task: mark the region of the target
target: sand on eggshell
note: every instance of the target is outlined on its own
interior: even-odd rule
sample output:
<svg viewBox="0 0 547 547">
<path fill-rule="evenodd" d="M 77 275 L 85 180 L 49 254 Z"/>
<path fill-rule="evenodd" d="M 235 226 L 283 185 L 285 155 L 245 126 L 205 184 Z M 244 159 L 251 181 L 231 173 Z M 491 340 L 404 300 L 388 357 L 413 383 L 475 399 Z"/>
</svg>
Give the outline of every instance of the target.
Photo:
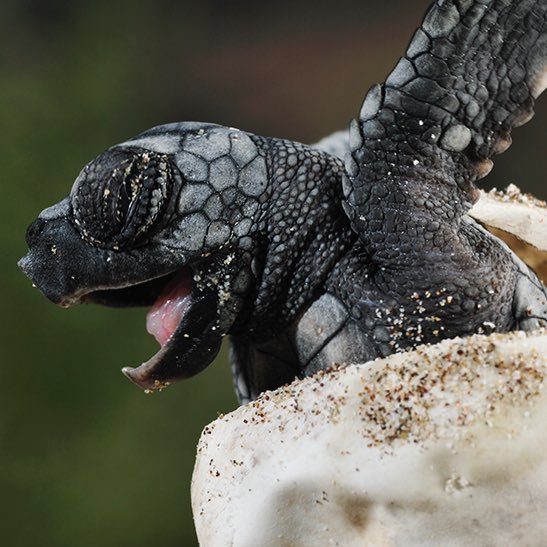
<svg viewBox="0 0 547 547">
<path fill-rule="evenodd" d="M 495 538 L 495 544 L 536 544 L 547 535 L 547 399 L 543 385 L 547 370 L 547 331 L 525 334 L 520 332 L 458 338 L 361 365 L 339 366 L 261 396 L 258 400 L 216 420 L 205 429 L 200 440 L 192 487 L 193 510 L 198 536 L 202 545 L 272 546 L 277 545 L 449 545 L 482 544 Z"/>
</svg>

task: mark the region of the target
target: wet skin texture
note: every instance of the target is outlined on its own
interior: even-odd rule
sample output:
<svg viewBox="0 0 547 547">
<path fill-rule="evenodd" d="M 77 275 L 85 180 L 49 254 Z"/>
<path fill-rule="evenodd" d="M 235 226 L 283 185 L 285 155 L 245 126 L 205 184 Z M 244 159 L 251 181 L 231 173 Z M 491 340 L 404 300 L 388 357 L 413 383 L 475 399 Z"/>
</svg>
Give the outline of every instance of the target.
<svg viewBox="0 0 547 547">
<path fill-rule="evenodd" d="M 412 39 L 406 53 L 383 84 L 374 86 L 367 94 L 359 115 L 348 133 L 339 132 L 311 146 L 204 123 L 177 123 L 156 127 L 111 148 L 84 167 L 67 198 L 42 212 L 27 230 L 28 254 L 19 262 L 22 269 L 49 299 L 63 307 L 86 301 L 115 306 L 152 305 L 167 285 L 182 280 L 191 287 L 191 303 L 170 339 L 146 364 L 123 372 L 144 389 L 156 389 L 199 372 L 214 359 L 224 335 L 230 335 L 234 381 L 239 400 L 245 403 L 264 391 L 337 363 L 359 362 L 457 335 L 534 328 L 547 324 L 547 293 L 539 279 L 502 243 L 466 215 L 477 196 L 475 182 L 490 171 L 492 157 L 509 147 L 511 129 L 531 119 L 534 102 L 547 84 L 547 2 L 543 0 L 439 1 L 433 6 Z"/>
</svg>

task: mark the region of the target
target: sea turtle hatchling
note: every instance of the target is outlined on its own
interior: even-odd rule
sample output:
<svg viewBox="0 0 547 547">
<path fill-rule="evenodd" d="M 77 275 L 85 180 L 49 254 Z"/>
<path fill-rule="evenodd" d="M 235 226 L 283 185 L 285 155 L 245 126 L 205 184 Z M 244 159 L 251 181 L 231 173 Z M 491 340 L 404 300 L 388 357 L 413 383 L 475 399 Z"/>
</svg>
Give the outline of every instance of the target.
<svg viewBox="0 0 547 547">
<path fill-rule="evenodd" d="M 112 306 L 152 306 L 146 322 L 162 348 L 142 366 L 122 370 L 133 382 L 148 390 L 197 374 L 215 358 L 224 336 L 229 334 L 235 386 L 240 402 L 249 401 L 262 392 L 340 362 L 361 362 L 426 343 L 479 332 L 529 330 L 547 323 L 547 292 L 534 273 L 501 242 L 466 215 L 479 194 L 474 183 L 490 171 L 492 157 L 510 146 L 510 129 L 531 119 L 534 101 L 547 85 L 547 0 L 437 0 L 414 35 L 405 54 L 383 84 L 372 86 L 351 129 L 310 146 L 207 123 L 185 122 L 158 126 L 105 151 L 81 170 L 68 197 L 42 212 L 27 230 L 28 253 L 19 266 L 49 299 L 62 306 L 91 302 Z"/>
</svg>

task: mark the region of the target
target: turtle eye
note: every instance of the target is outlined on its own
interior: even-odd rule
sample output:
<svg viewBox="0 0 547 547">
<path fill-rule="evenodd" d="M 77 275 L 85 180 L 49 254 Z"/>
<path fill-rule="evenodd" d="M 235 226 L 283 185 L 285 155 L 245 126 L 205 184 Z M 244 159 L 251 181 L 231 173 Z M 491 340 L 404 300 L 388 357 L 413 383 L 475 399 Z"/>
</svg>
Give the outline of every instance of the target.
<svg viewBox="0 0 547 547">
<path fill-rule="evenodd" d="M 123 180 L 114 182 L 112 186 L 117 187 L 117 194 L 115 202 L 115 211 L 116 219 L 123 225 L 128 215 L 130 207 L 135 202 L 142 184 L 142 177 L 136 166 L 136 162 L 131 162 L 126 169 L 119 169 L 114 173 L 112 179 L 119 178 Z M 122 176 L 120 178 L 120 172 L 122 172 Z"/>
<path fill-rule="evenodd" d="M 180 184 L 180 177 L 167 156 L 150 152 L 139 152 L 115 149 L 107 151 L 87 165 L 80 174 L 75 183 L 71 193 L 71 200 L 75 225 L 84 239 L 94 245 L 116 249 L 143 244 L 155 233 L 167 223 L 173 211 L 173 193 Z"/>
</svg>

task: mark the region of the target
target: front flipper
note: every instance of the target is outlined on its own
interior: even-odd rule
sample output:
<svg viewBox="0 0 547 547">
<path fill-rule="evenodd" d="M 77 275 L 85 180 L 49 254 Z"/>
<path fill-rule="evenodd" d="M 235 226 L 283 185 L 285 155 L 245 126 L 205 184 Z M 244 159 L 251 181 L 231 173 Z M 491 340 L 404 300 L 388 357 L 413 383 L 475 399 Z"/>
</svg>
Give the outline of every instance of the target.
<svg viewBox="0 0 547 547">
<path fill-rule="evenodd" d="M 437 0 L 413 38 L 406 53 L 384 83 L 373 87 L 366 97 L 359 118 L 350 129 L 351 154 L 347 156 L 344 186 L 344 206 L 371 266 L 352 299 L 365 327 L 378 332 L 395 348 L 476 332 L 538 326 L 547 322 L 547 294 L 541 283 L 505 246 L 474 223 L 466 214 L 479 195 L 474 183 L 489 172 L 492 165 L 491 157 L 509 147 L 511 129 L 526 122 L 532 117 L 534 102 L 547 84 L 547 2 L 543 0 Z"/>
<path fill-rule="evenodd" d="M 351 153 L 346 166 L 349 175 L 344 184 L 345 208 L 354 228 L 372 251 L 386 244 L 377 233 L 389 212 L 383 201 L 388 193 L 397 192 L 393 210 L 434 222 L 457 223 L 477 198 L 474 183 L 491 170 L 491 156 L 503 152 L 510 144 L 510 130 L 532 118 L 534 101 L 547 85 L 547 2 L 543 0 L 493 0 L 487 1 L 455 0 L 437 0 L 411 41 L 406 53 L 383 84 L 374 86 L 366 97 L 358 120 L 351 128 Z"/>
</svg>

